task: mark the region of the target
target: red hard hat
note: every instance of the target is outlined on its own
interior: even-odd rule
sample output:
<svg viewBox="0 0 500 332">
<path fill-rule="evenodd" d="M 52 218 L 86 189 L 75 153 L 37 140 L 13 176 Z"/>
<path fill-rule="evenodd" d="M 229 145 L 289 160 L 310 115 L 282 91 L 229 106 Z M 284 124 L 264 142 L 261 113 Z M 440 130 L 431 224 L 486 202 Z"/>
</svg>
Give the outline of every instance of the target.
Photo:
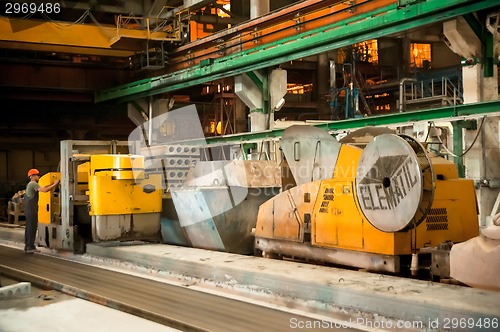
<svg viewBox="0 0 500 332">
<path fill-rule="evenodd" d="M 30 169 L 28 172 L 28 177 L 31 177 L 33 175 L 39 175 L 39 171 L 36 169 Z"/>
</svg>

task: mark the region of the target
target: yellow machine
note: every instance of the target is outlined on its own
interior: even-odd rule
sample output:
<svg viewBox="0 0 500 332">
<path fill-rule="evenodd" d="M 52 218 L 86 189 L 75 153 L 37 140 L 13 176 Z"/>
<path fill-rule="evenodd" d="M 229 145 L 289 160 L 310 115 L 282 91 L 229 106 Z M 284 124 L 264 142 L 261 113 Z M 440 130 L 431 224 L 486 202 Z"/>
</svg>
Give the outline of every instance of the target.
<svg viewBox="0 0 500 332">
<path fill-rule="evenodd" d="M 60 209 L 59 190 L 51 193 L 39 193 L 39 203 L 38 220 L 39 224 L 47 225 L 54 222 L 58 222 L 60 218 Z M 49 185 L 55 181 L 60 179 L 60 172 L 49 172 L 40 177 L 39 181 L 39 185 L 43 187 Z"/>
<path fill-rule="evenodd" d="M 38 244 L 57 249 L 72 249 L 76 251 L 84 251 L 83 244 L 90 241 L 127 240 L 135 239 L 148 240 L 160 240 L 160 221 L 162 186 L 161 174 L 147 175 L 144 170 L 144 156 L 100 153 L 100 154 L 72 154 L 68 159 L 68 167 L 64 167 L 61 172 L 52 172 L 41 177 L 39 182 L 41 186 L 48 185 L 57 179 L 61 180 L 60 190 L 39 194 L 39 221 Z M 63 141 L 62 146 L 69 146 L 66 151 L 73 151 L 78 141 Z M 101 149 L 105 142 L 93 142 Z M 82 141 L 81 145 L 87 147 L 90 141 Z"/>
<path fill-rule="evenodd" d="M 128 238 L 146 238 L 154 235 L 156 239 L 160 233 L 160 219 L 162 192 L 162 179 L 160 174 L 146 176 L 144 169 L 144 157 L 136 155 L 94 155 L 90 157 L 88 178 L 89 182 L 89 213 L 92 219 L 92 233 L 94 241 L 121 239 Z"/>
<path fill-rule="evenodd" d="M 296 175 L 297 186 L 285 191 L 260 206 L 255 233 L 255 248 L 265 256 L 285 256 L 329 262 L 377 271 L 398 272 L 410 266 L 410 261 L 422 248 L 436 246 L 444 242 L 461 242 L 478 235 L 477 205 L 473 181 L 459 178 L 454 164 L 440 157 L 429 157 L 422 146 L 411 137 L 386 134 L 378 136 L 362 150 L 358 147 L 329 142 L 331 148 L 321 149 L 326 137 L 315 137 L 311 141 L 311 133 L 318 134 L 315 129 L 301 129 L 291 127 L 291 136 L 285 131 L 282 141 L 282 148 L 288 161 L 302 169 L 292 169 L 293 175 L 301 173 L 314 181 L 306 182 Z M 336 153 L 334 168 L 330 175 L 316 176 L 318 168 L 326 169 L 320 158 Z M 313 160 L 306 163 L 301 161 L 302 155 L 313 150 Z M 418 269 L 414 260 L 412 270 Z"/>
</svg>

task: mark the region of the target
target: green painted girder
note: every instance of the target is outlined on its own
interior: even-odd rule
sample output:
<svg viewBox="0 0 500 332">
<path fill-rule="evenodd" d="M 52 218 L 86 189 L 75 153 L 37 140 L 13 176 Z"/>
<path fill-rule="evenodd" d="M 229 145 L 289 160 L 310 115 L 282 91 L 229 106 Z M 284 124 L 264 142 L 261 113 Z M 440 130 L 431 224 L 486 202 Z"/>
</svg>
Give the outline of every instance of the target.
<svg viewBox="0 0 500 332">
<path fill-rule="evenodd" d="M 323 129 L 337 131 L 360 128 L 368 126 L 383 126 L 424 121 L 431 121 L 461 118 L 471 116 L 478 116 L 496 113 L 500 114 L 500 100 L 493 101 L 454 106 L 432 109 L 383 115 L 343 120 L 322 123 L 314 126 Z M 265 139 L 281 137 L 283 133 L 284 129 L 279 129 L 275 130 L 270 130 L 252 133 L 246 133 L 206 138 L 207 144 L 228 143 L 234 143 L 254 141 L 259 141 Z"/>
<path fill-rule="evenodd" d="M 495 65 L 494 58 L 494 38 L 492 34 L 487 30 L 484 20 L 479 21 L 472 13 L 464 14 L 464 18 L 477 36 L 481 42 L 483 47 L 483 55 L 484 77 L 492 77 L 494 74 L 494 69 Z"/>
<path fill-rule="evenodd" d="M 370 39 L 382 37 L 394 33 L 449 19 L 454 17 L 499 6 L 498 2 L 493 0 L 429 0 L 398 9 L 396 4 L 326 26 L 231 55 L 216 59 L 207 64 L 199 65 L 172 73 L 142 80 L 110 89 L 98 91 L 95 96 L 95 103 L 110 100 L 126 101 L 151 95 L 168 92 L 239 74 L 272 66 L 292 60 L 317 54 L 350 45 Z"/>
<path fill-rule="evenodd" d="M 264 85 L 262 81 L 253 71 L 250 71 L 245 74 L 252 80 L 252 81 L 257 87 L 262 93 L 264 89 L 263 85 Z"/>
</svg>

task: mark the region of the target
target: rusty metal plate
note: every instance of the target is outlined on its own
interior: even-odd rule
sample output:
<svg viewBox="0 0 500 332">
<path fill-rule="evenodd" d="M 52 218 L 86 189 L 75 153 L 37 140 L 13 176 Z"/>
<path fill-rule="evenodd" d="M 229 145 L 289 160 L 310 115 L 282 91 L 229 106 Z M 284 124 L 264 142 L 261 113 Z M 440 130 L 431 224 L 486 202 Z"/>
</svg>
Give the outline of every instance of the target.
<svg viewBox="0 0 500 332">
<path fill-rule="evenodd" d="M 368 221 L 376 228 L 385 232 L 396 232 L 411 228 L 415 221 L 415 217 L 422 201 L 424 181 L 418 158 L 412 146 L 403 138 L 396 135 L 383 134 L 378 136 L 366 146 L 360 158 L 356 180 L 356 192 L 359 205 Z"/>
</svg>

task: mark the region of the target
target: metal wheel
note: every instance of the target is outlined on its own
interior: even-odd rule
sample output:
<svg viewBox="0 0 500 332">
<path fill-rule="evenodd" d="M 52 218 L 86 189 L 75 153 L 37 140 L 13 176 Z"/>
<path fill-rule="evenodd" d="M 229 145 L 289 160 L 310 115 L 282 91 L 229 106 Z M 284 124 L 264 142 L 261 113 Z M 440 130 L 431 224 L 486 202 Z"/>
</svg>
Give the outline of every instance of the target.
<svg viewBox="0 0 500 332">
<path fill-rule="evenodd" d="M 411 137 L 404 135 L 383 134 L 376 137 L 364 149 L 359 162 L 356 180 L 356 191 L 358 204 L 369 223 L 380 231 L 389 232 L 405 231 L 419 225 L 425 218 L 432 204 L 434 192 L 434 180 L 433 171 L 430 160 L 421 144 Z"/>
</svg>

